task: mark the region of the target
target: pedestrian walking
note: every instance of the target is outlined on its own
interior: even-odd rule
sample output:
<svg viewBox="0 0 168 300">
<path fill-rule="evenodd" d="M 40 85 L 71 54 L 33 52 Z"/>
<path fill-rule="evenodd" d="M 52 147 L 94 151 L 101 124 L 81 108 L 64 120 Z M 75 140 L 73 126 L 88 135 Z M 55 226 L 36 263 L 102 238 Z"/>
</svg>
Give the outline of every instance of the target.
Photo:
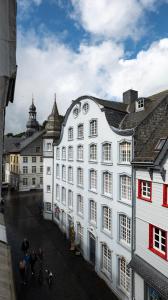
<svg viewBox="0 0 168 300">
<path fill-rule="evenodd" d="M 37 256 L 35 250 L 33 250 L 30 254 L 30 262 L 31 272 L 33 276 L 35 272 L 34 267 L 35 269 L 35 264 L 37 260 Z"/>
<path fill-rule="evenodd" d="M 46 270 L 47 276 L 47 281 L 49 288 L 51 288 L 53 281 L 53 275 L 52 271 L 46 269 L 45 272 Z"/>
<path fill-rule="evenodd" d="M 24 237 L 22 244 L 21 245 L 21 249 L 24 253 L 25 254 L 26 254 L 29 248 L 29 242 L 26 237 L 25 239 Z"/>
<path fill-rule="evenodd" d="M 24 284 L 26 284 L 26 265 L 24 260 L 23 260 L 19 262 L 19 271 L 21 279 L 21 283 Z"/>
</svg>

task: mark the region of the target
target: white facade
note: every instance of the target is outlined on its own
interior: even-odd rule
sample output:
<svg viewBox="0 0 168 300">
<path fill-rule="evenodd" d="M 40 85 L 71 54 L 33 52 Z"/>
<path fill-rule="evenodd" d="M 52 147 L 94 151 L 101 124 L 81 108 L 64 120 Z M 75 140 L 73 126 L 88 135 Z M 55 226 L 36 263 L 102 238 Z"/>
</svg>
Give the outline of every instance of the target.
<svg viewBox="0 0 168 300">
<path fill-rule="evenodd" d="M 121 300 L 131 299 L 131 272 L 127 265 L 131 259 L 131 214 L 132 210 L 131 195 L 131 168 L 130 164 L 131 156 L 131 148 L 132 136 L 123 136 L 112 129 L 107 122 L 105 113 L 100 109 L 104 107 L 92 100 L 87 98 L 82 100 L 77 104 L 73 106 L 62 129 L 62 132 L 59 144 L 54 146 L 54 162 L 52 156 L 52 151 L 47 151 L 44 156 L 44 203 L 45 217 L 48 218 L 49 213 L 53 212 L 53 219 L 66 234 L 68 238 L 70 234 L 70 226 L 74 226 L 76 241 L 79 245 L 84 258 L 94 265 L 96 271 L 107 283 Z M 51 168 L 51 173 L 53 176 L 47 174 L 47 168 Z M 49 140 L 45 138 L 44 143 L 44 150 Z M 47 192 L 47 186 L 50 186 L 50 192 Z M 51 212 L 47 211 L 51 206 Z"/>
<path fill-rule="evenodd" d="M 159 277 L 159 272 L 168 278 L 168 245 L 167 241 L 168 233 L 168 166 L 168 156 L 164 163 L 163 167 L 166 172 L 165 182 L 159 172 L 154 171 L 152 180 L 148 171 L 144 169 L 138 169 L 136 173 L 136 185 L 137 189 L 136 206 L 136 248 L 135 253 L 140 257 L 146 262 L 157 270 Z M 163 299 L 157 291 L 152 288 L 137 274 L 135 274 L 135 300 L 161 300 Z M 145 188 L 145 182 L 150 182 L 149 186 L 148 193 L 146 193 Z"/>
</svg>

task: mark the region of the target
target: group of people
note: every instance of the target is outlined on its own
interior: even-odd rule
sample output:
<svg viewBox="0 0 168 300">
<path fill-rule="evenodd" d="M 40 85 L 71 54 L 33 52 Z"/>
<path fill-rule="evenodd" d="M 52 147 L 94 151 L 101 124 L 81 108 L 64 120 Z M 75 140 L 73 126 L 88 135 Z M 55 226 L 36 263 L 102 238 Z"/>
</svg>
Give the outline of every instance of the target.
<svg viewBox="0 0 168 300">
<path fill-rule="evenodd" d="M 43 261 L 44 257 L 42 248 L 39 248 L 37 252 L 35 250 L 31 250 L 30 252 L 30 246 L 29 242 L 27 238 L 24 238 L 22 243 L 21 246 L 21 250 L 23 254 L 23 257 L 21 261 L 20 259 L 19 266 L 19 270 L 21 279 L 21 283 L 25 285 L 27 283 L 30 271 L 32 276 L 35 276 L 36 273 L 39 283 L 42 284 L 43 282 Z M 45 270 L 47 274 L 47 278 L 46 278 L 49 285 L 50 287 L 52 283 L 53 276 L 52 272 L 48 270 Z"/>
</svg>

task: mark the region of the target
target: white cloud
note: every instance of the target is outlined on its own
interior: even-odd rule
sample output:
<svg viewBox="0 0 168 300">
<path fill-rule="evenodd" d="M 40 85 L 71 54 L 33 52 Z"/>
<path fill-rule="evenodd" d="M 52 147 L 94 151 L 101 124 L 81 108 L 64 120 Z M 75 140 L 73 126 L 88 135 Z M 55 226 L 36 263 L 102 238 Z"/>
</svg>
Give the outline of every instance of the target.
<svg viewBox="0 0 168 300">
<path fill-rule="evenodd" d="M 18 71 L 14 104 L 10 104 L 7 109 L 6 128 L 7 132 L 12 131 L 20 131 L 25 129 L 25 125 L 28 117 L 28 109 L 31 102 L 32 92 L 34 95 L 38 119 L 41 123 L 46 119 L 50 112 L 53 104 L 54 93 L 56 92 L 59 111 L 64 114 L 71 102 L 71 100 L 83 95 L 89 94 L 108 99 L 115 97 L 121 100 L 122 94 L 124 91 L 131 88 L 139 90 L 140 94 L 146 96 L 151 94 L 168 88 L 168 79 L 167 75 L 168 65 L 168 39 L 163 39 L 152 44 L 147 50 L 139 52 L 136 58 L 128 60 L 124 59 L 124 50 L 122 45 L 118 45 L 109 41 L 105 41 L 97 45 L 90 46 L 82 43 L 77 53 L 59 41 L 47 36 L 42 39 L 32 32 L 28 35 L 24 35 L 24 42 L 21 42 L 23 37 L 19 37 L 18 46 Z"/>
<path fill-rule="evenodd" d="M 26 18 L 29 17 L 32 12 L 35 6 L 36 7 L 37 7 L 41 5 L 43 1 L 44 0 L 17 0 L 18 10 L 18 18 L 21 20 L 26 17 Z"/>
<path fill-rule="evenodd" d="M 108 38 L 112 38 L 115 40 L 120 40 L 125 38 L 130 37 L 134 39 L 138 39 L 147 28 L 144 28 L 145 17 L 145 12 L 149 10 L 154 10 L 157 6 L 163 2 L 167 2 L 167 0 L 162 0 L 158 1 L 154 0 L 105 0 L 98 1 L 88 0 L 71 0 L 74 10 L 71 16 L 79 23 L 83 26 L 85 30 L 90 32 L 91 34 Z"/>
</svg>

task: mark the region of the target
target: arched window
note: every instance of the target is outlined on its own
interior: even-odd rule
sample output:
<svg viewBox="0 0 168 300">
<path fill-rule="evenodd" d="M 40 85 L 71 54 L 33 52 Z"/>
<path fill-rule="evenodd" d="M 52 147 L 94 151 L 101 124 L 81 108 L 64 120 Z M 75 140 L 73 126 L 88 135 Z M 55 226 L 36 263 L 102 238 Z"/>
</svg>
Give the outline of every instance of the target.
<svg viewBox="0 0 168 300">
<path fill-rule="evenodd" d="M 129 163 L 131 160 L 131 143 L 129 142 L 123 141 L 125 142 L 121 142 L 119 145 L 119 157 L 120 163 Z"/>
</svg>

